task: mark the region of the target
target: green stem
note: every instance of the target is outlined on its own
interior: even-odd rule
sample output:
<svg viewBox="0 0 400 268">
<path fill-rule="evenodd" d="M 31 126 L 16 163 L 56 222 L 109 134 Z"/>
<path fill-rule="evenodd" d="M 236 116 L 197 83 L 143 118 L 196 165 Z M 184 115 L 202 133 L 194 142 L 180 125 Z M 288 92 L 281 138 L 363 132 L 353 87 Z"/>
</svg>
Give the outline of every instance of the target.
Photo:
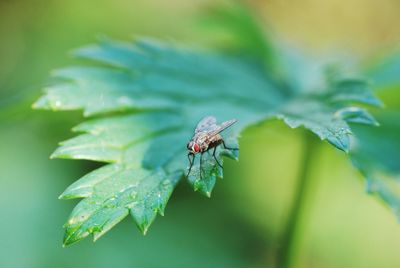
<svg viewBox="0 0 400 268">
<path fill-rule="evenodd" d="M 296 189 L 288 215 L 286 226 L 283 233 L 283 237 L 281 243 L 282 246 L 278 253 L 277 267 L 282 268 L 290 268 L 294 265 L 301 233 L 301 223 L 303 218 L 305 218 L 307 198 L 310 192 L 310 170 L 316 147 L 314 141 L 315 137 L 312 137 L 307 133 L 304 139 L 304 145 L 302 159 L 302 163 L 298 175 Z"/>
</svg>

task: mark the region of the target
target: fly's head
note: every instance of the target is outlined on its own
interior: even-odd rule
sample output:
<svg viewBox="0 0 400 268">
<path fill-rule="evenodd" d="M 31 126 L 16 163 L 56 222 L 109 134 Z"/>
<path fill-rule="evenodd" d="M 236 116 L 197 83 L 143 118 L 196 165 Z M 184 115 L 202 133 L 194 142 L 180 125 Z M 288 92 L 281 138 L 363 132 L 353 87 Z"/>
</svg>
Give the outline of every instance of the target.
<svg viewBox="0 0 400 268">
<path fill-rule="evenodd" d="M 200 145 L 195 142 L 192 140 L 190 141 L 189 141 L 187 145 L 187 150 L 188 148 L 189 153 L 196 154 L 200 152 Z"/>
</svg>

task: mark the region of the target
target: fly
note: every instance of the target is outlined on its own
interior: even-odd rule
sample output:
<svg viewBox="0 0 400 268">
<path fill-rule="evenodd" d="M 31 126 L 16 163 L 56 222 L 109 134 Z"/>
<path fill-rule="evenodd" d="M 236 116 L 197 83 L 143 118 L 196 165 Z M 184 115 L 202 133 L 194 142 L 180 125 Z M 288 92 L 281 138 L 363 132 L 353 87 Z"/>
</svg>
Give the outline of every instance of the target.
<svg viewBox="0 0 400 268">
<path fill-rule="evenodd" d="M 220 133 L 224 130 L 232 125 L 238 121 L 236 119 L 232 119 L 224 122 L 218 125 L 215 117 L 211 116 L 207 116 L 200 120 L 195 129 L 194 134 L 192 138 L 187 144 L 188 153 L 188 157 L 190 165 L 187 176 L 189 176 L 191 169 L 193 165 L 196 154 L 200 153 L 200 179 L 201 177 L 201 172 L 202 158 L 203 154 L 213 148 L 213 156 L 219 166 L 222 168 L 222 166 L 217 159 L 215 154 L 217 146 L 222 144 L 225 149 L 234 150 L 238 150 L 238 148 L 230 148 L 226 146 L 224 141 Z"/>
</svg>

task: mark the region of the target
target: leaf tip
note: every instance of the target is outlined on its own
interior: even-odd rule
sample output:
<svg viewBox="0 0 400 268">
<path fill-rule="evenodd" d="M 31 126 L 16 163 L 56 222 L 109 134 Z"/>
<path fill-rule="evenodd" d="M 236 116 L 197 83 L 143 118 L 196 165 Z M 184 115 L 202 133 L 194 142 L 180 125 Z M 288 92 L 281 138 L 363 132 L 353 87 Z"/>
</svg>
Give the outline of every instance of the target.
<svg viewBox="0 0 400 268">
<path fill-rule="evenodd" d="M 67 190 L 63 192 L 63 193 L 58 196 L 58 199 L 61 200 L 65 200 L 77 198 L 81 197 L 82 196 L 77 196 L 72 194 L 68 192 L 68 188 Z"/>
<path fill-rule="evenodd" d="M 164 212 L 164 208 L 160 207 L 159 209 L 158 207 L 158 211 L 159 215 L 164 216 L 165 215 Z"/>
<path fill-rule="evenodd" d="M 57 155 L 57 151 L 53 152 L 50 156 L 49 159 L 56 159 L 58 154 Z"/>
<path fill-rule="evenodd" d="M 60 148 L 63 148 L 61 147 L 57 148 L 50 156 L 50 159 L 62 158 L 65 157 L 63 158 L 67 157 L 66 155 L 61 152 Z"/>
<path fill-rule="evenodd" d="M 384 102 L 378 98 L 375 98 L 375 102 L 374 105 L 379 108 L 385 108 L 386 106 Z"/>
<path fill-rule="evenodd" d="M 76 240 L 66 239 L 68 240 L 64 240 L 62 246 L 64 248 L 65 248 L 75 243 L 76 242 L 77 242 L 82 239 Z"/>
<path fill-rule="evenodd" d="M 47 95 L 43 95 L 38 99 L 31 105 L 31 108 L 35 110 L 45 109 L 51 109 L 51 106 L 48 99 Z"/>
<path fill-rule="evenodd" d="M 149 227 L 148 225 L 143 225 L 139 226 L 139 227 L 142 234 L 143 235 L 145 236 L 147 234 Z"/>
<path fill-rule="evenodd" d="M 346 134 L 337 137 L 333 136 L 334 137 L 329 137 L 328 136 L 327 141 L 338 149 L 346 153 L 346 154 L 349 153 L 350 141 L 349 135 L 352 133 L 344 133 Z"/>
<path fill-rule="evenodd" d="M 62 247 L 65 248 L 72 244 L 74 242 L 71 242 L 69 238 L 64 238 L 63 240 Z"/>
<path fill-rule="evenodd" d="M 100 238 L 106 233 L 104 232 L 95 232 L 93 235 L 93 242 L 97 242 L 99 239 Z"/>
<path fill-rule="evenodd" d="M 76 242 L 80 240 L 81 239 L 76 240 L 78 239 L 73 239 L 73 236 L 69 235 L 66 233 L 63 239 L 62 246 L 64 248 L 65 248 Z"/>
</svg>

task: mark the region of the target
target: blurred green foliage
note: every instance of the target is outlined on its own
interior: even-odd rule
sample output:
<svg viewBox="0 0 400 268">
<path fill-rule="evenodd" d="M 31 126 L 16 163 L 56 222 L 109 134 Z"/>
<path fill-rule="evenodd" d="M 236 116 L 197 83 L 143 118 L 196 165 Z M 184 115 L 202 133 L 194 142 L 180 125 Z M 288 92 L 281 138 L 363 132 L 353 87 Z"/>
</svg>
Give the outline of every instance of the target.
<svg viewBox="0 0 400 268">
<path fill-rule="evenodd" d="M 0 208 L 2 215 L 0 223 L 0 267 L 107 267 L 112 266 L 165 267 L 197 266 L 202 267 L 273 267 L 275 254 L 294 188 L 302 147 L 301 130 L 291 131 L 280 122 L 270 122 L 245 130 L 241 139 L 241 162 L 226 161 L 224 187 L 217 187 L 213 199 L 207 200 L 193 194 L 186 184 L 180 185 L 167 210 L 168 216 L 157 221 L 148 235 L 144 237 L 134 231 L 130 222 L 126 221 L 94 245 L 87 240 L 72 248 L 61 248 L 62 224 L 73 206 L 68 202 L 60 202 L 55 199 L 75 178 L 94 168 L 91 164 L 58 160 L 50 161 L 48 157 L 59 140 L 66 139 L 70 128 L 80 120 L 80 114 L 52 114 L 30 111 L 30 104 L 40 94 L 37 90 L 53 68 L 69 63 L 66 54 L 70 49 L 95 40 L 98 33 L 124 39 L 132 34 L 174 37 L 180 40 L 192 42 L 213 42 L 203 37 L 190 25 L 198 6 L 204 2 L 170 1 L 166 2 L 154 1 L 64 1 L 1 1 L 0 6 L 0 33 L 3 38 L 0 44 L 0 94 L 1 98 L 0 155 Z M 382 205 L 365 194 L 361 177 L 348 163 L 344 156 L 327 145 L 320 145 L 314 160 L 312 194 L 307 201 L 308 219 L 303 224 L 304 233 L 299 245 L 298 267 L 398 267 L 400 260 L 397 250 L 400 245 L 400 229 L 391 212 Z M 358 10 L 357 17 L 384 27 L 367 27 L 360 23 L 358 28 L 351 24 L 352 14 L 340 22 L 346 27 L 336 27 L 334 18 L 341 13 L 324 6 L 324 12 L 320 13 L 321 1 L 304 1 L 290 7 L 271 0 L 269 8 L 260 8 L 286 35 L 301 39 L 306 47 L 333 45 L 344 32 L 349 32 L 341 46 L 348 44 L 357 49 L 360 44 L 370 53 L 379 51 L 388 45 L 392 45 L 398 29 L 393 13 L 398 14 L 399 7 L 397 1 L 368 2 L 353 0 L 350 5 Z M 398 88 L 389 89 L 378 93 L 389 109 L 396 109 L 400 95 Z M 335 6 L 350 10 L 349 3 L 337 0 Z M 307 23 L 288 13 L 309 18 Z M 386 42 L 380 43 L 383 32 Z M 361 37 L 359 42 L 348 41 Z"/>
</svg>

